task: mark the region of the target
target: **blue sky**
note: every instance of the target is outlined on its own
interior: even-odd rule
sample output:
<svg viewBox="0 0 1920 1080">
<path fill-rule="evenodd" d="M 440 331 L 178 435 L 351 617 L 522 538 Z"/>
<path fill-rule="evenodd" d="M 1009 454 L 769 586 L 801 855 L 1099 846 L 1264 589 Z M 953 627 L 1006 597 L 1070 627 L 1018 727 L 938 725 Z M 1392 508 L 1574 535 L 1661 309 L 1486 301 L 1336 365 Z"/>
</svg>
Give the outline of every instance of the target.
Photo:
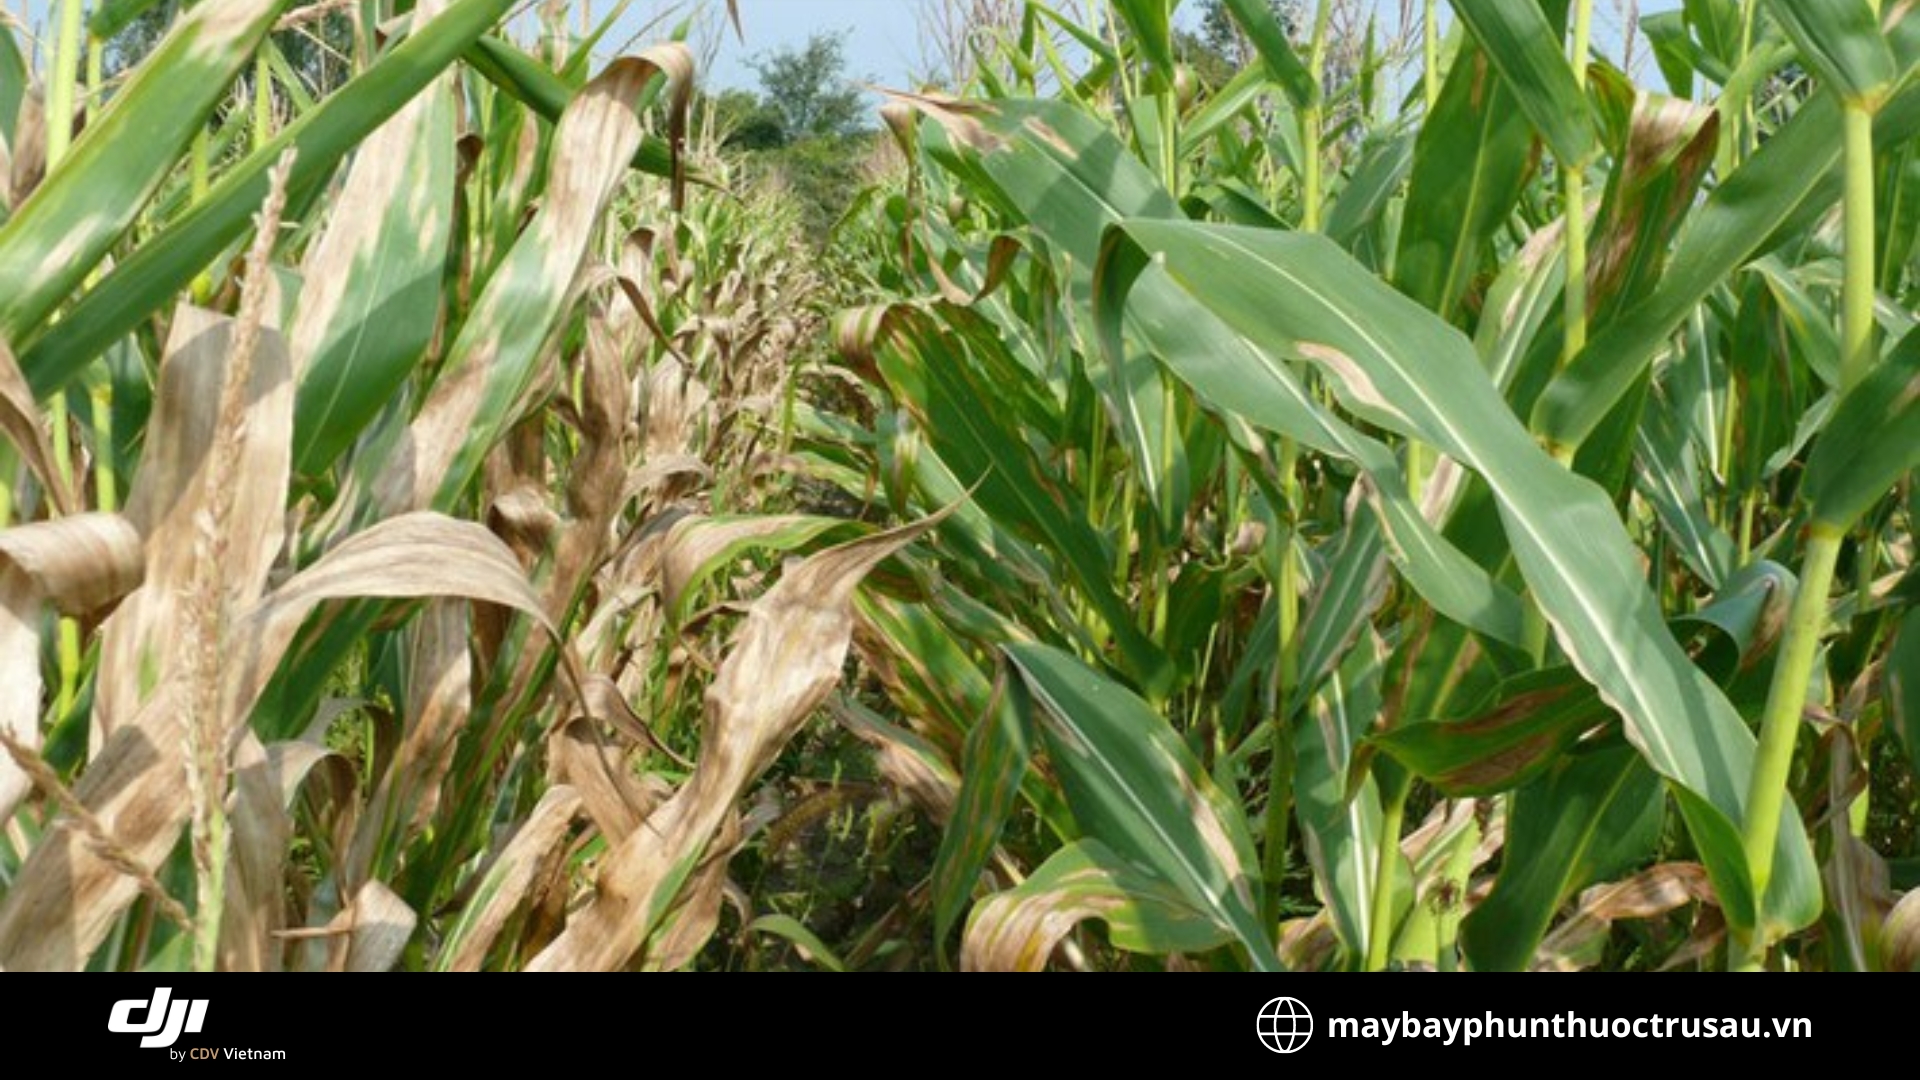
<svg viewBox="0 0 1920 1080">
<path fill-rule="evenodd" d="M 714 85 L 754 88 L 758 83 L 747 59 L 778 49 L 802 47 L 812 33 L 849 31 L 846 44 L 850 75 L 894 87 L 906 86 L 913 72 L 924 68 L 918 23 L 924 0 L 738 0 L 746 39 L 743 46 L 728 28 L 710 77 Z M 1603 43 L 1607 34 L 1618 32 L 1618 18 L 1608 0 L 1596 0 L 1596 30 Z M 1677 8 L 1680 0 L 1640 0 L 1641 14 Z M 1374 0 L 1389 19 L 1399 6 L 1394 0 Z M 1198 7 L 1197 0 L 1188 0 L 1180 6 L 1189 19 Z M 714 12 L 724 12 L 724 0 L 706 0 Z M 655 11 L 668 6 L 655 3 Z"/>
<path fill-rule="evenodd" d="M 758 84 L 748 60 L 775 50 L 802 47 L 812 33 L 845 32 L 849 75 L 890 87 L 907 87 L 913 73 L 925 67 L 919 21 L 924 7 L 933 0 L 738 0 L 746 42 L 737 41 L 729 27 L 720 36 L 709 79 L 711 86 L 753 88 Z M 706 8 L 712 28 L 724 25 L 725 0 L 634 0 L 619 28 L 602 44 L 609 49 L 620 44 L 624 35 L 665 14 L 670 24 L 684 17 L 688 11 Z M 9 8 L 24 15 L 36 31 L 44 29 L 49 0 L 0 0 Z M 1596 32 L 1604 47 L 1608 33 L 1618 34 L 1618 18 L 1611 0 L 1596 0 Z M 1642 14 L 1676 8 L 1679 0 L 1639 0 Z M 1388 19 L 1400 8 L 1397 0 L 1372 0 Z M 1187 0 L 1181 6 L 1183 18 L 1192 19 L 1198 0 Z M 609 10 L 612 0 L 592 0 L 595 13 Z"/>
<path fill-rule="evenodd" d="M 739 6 L 745 37 L 743 46 L 727 27 L 711 77 L 716 85 L 754 88 L 758 81 L 746 61 L 758 54 L 803 46 L 813 32 L 847 32 L 846 51 L 850 76 L 894 87 L 904 87 L 913 71 L 920 67 L 921 45 L 918 28 L 919 0 L 740 0 Z M 725 10 L 720 0 L 711 0 L 715 11 Z"/>
</svg>

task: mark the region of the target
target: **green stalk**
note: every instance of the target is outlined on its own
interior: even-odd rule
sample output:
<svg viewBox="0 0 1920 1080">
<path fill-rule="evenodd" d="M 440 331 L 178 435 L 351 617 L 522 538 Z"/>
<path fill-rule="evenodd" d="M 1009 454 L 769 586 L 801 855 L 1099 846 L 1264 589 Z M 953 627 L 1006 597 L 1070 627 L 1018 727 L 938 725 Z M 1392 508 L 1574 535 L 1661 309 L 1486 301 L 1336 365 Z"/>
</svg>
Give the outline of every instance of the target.
<svg viewBox="0 0 1920 1080">
<path fill-rule="evenodd" d="M 272 109 L 271 74 L 266 53 L 271 43 L 263 43 L 262 48 L 256 53 L 255 60 L 253 107 L 253 145 L 258 148 L 263 146 L 272 139 Z"/>
<path fill-rule="evenodd" d="M 1763 898 L 1771 879 L 1773 857 L 1800 721 L 1807 697 L 1839 551 L 1850 523 L 1812 522 L 1798 588 L 1775 666 L 1761 727 L 1757 757 L 1750 784 L 1743 838 L 1756 898 Z M 1843 284 L 1841 395 L 1856 386 L 1869 374 L 1874 362 L 1873 319 L 1875 254 L 1873 241 L 1875 228 L 1872 111 L 1864 102 L 1848 101 L 1843 107 L 1845 134 L 1844 169 L 1845 268 Z M 1748 942 L 1747 965 L 1763 965 L 1770 944 L 1763 931 Z"/>
<path fill-rule="evenodd" d="M 1425 0 L 1423 18 L 1423 35 L 1424 65 L 1423 80 L 1424 98 L 1427 111 L 1430 116 L 1440 96 L 1437 0 Z"/>
<path fill-rule="evenodd" d="M 45 148 L 46 171 L 50 174 L 62 161 L 71 147 L 71 132 L 80 67 L 82 12 L 80 0 L 61 0 L 58 16 L 59 20 L 48 79 Z M 49 404 L 49 425 L 58 481 L 72 490 L 73 470 L 69 432 L 70 423 L 65 396 L 55 393 Z M 77 662 L 68 665 L 68 640 L 71 635 L 77 652 L 77 624 L 69 626 L 70 620 L 62 618 L 59 636 L 61 703 L 71 705 L 70 686 L 77 677 Z"/>
<path fill-rule="evenodd" d="M 1736 125 L 1735 136 L 1731 142 L 1736 167 L 1748 157 L 1757 146 L 1757 129 L 1758 123 L 1753 94 L 1748 93 L 1742 105 L 1741 114 L 1735 120 Z M 1742 32 L 1740 49 L 1735 65 L 1736 69 L 1745 62 L 1751 52 L 1754 40 L 1759 0 L 1742 0 Z"/>
<path fill-rule="evenodd" d="M 1586 346 L 1588 331 L 1586 203 L 1586 161 L 1561 162 L 1566 225 L 1565 333 L 1561 368 L 1571 363 Z M 1578 0 L 1575 9 L 1572 61 L 1575 83 L 1584 94 L 1587 85 L 1586 62 L 1590 43 L 1592 0 Z"/>
<path fill-rule="evenodd" d="M 1294 760 L 1287 704 L 1296 680 L 1299 611 L 1297 570 L 1292 554 L 1293 525 L 1300 502 L 1296 472 L 1298 447 L 1291 438 L 1282 438 L 1279 449 L 1280 480 L 1290 524 L 1280 540 L 1280 563 L 1276 588 L 1279 654 L 1276 663 L 1269 779 L 1269 797 L 1263 868 L 1267 884 L 1263 914 L 1267 927 L 1278 926 L 1279 892 L 1286 867 L 1288 822 L 1291 811 Z M 1301 230 L 1315 233 L 1322 229 L 1322 151 L 1325 68 L 1332 0 L 1319 0 L 1308 61 L 1315 96 L 1300 116 L 1303 157 Z"/>
<path fill-rule="evenodd" d="M 1873 111 L 1863 103 L 1848 103 L 1844 109 L 1845 138 L 1844 161 L 1846 191 L 1844 205 L 1845 253 L 1840 394 L 1844 394 L 1870 375 L 1877 357 L 1873 339 L 1876 271 L 1875 233 L 1876 223 L 1873 128 Z"/>
<path fill-rule="evenodd" d="M 1333 0 L 1319 0 L 1309 55 L 1309 67 L 1314 85 L 1314 99 L 1301 113 L 1301 125 L 1303 164 L 1303 184 L 1301 230 L 1318 233 L 1322 226 L 1323 177 L 1322 144 L 1324 121 L 1324 87 L 1328 32 Z"/>
<path fill-rule="evenodd" d="M 117 474 L 112 451 L 113 441 L 110 384 L 103 381 L 92 390 L 93 429 L 95 452 L 95 509 L 107 513 L 117 512 L 119 508 L 117 498 Z"/>
<path fill-rule="evenodd" d="M 1393 769 L 1385 784 L 1390 790 L 1383 791 L 1383 815 L 1380 847 L 1376 854 L 1375 882 L 1369 918 L 1368 944 L 1364 971 L 1383 971 L 1390 960 L 1393 928 L 1395 870 L 1400 856 L 1399 838 L 1404 822 L 1406 803 L 1411 790 L 1411 777 L 1401 770 Z"/>
<path fill-rule="evenodd" d="M 1293 798 L 1294 761 L 1291 726 L 1283 716 L 1284 704 L 1277 689 L 1270 735 L 1270 762 L 1264 838 L 1262 871 L 1265 887 L 1262 899 L 1262 925 L 1270 931 L 1276 931 L 1280 920 L 1281 889 L 1288 867 L 1289 837 Z"/>
<path fill-rule="evenodd" d="M 50 72 L 48 76 L 45 151 L 46 169 L 50 173 L 65 156 L 71 144 L 71 131 L 77 81 L 79 76 L 82 18 L 81 0 L 62 0 Z"/>
<path fill-rule="evenodd" d="M 86 66 L 85 74 L 89 115 L 102 106 L 99 100 L 103 82 L 104 41 L 90 34 L 87 41 Z"/>
<path fill-rule="evenodd" d="M 1587 278 L 1588 267 L 1586 171 L 1587 160 L 1560 162 L 1564 207 L 1565 280 L 1563 298 L 1563 346 L 1558 368 L 1564 371 L 1587 346 L 1589 320 Z M 1578 0 L 1575 4 L 1571 64 L 1576 85 L 1584 94 L 1587 84 L 1587 57 L 1590 49 L 1592 0 Z M 1537 603 L 1528 602 L 1522 629 L 1524 647 L 1536 666 L 1544 661 L 1548 632 L 1547 622 Z M 1573 447 L 1555 447 L 1554 456 L 1562 465 L 1572 467 Z"/>
</svg>

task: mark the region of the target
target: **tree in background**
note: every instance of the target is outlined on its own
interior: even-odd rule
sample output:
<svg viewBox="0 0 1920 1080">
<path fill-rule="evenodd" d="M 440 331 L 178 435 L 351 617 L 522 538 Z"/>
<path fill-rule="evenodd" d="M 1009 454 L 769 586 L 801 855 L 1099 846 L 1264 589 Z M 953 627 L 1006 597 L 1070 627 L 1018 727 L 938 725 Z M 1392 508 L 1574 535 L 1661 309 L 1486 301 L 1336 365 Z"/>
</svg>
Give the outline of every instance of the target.
<svg viewBox="0 0 1920 1080">
<path fill-rule="evenodd" d="M 1222 0 L 1204 0 L 1200 6 L 1201 20 L 1198 41 L 1212 53 L 1238 68 L 1252 63 L 1256 55 L 1250 41 Z M 1307 14 L 1301 0 L 1269 0 L 1269 7 L 1291 41 L 1303 42 L 1309 31 Z"/>
<path fill-rule="evenodd" d="M 778 50 L 749 62 L 760 78 L 764 106 L 778 117 L 787 145 L 811 138 L 836 138 L 854 135 L 865 127 L 862 95 L 845 74 L 844 33 L 814 33 L 803 48 Z"/>
<path fill-rule="evenodd" d="M 803 47 L 778 49 L 749 62 L 759 78 L 760 93 L 728 89 L 712 102 L 729 148 L 747 153 L 747 170 L 785 186 L 801 209 L 809 234 L 823 239 L 845 209 L 851 196 L 867 183 L 866 168 L 873 151 L 873 130 L 866 120 L 870 106 L 846 72 L 844 33 L 813 34 Z"/>
</svg>

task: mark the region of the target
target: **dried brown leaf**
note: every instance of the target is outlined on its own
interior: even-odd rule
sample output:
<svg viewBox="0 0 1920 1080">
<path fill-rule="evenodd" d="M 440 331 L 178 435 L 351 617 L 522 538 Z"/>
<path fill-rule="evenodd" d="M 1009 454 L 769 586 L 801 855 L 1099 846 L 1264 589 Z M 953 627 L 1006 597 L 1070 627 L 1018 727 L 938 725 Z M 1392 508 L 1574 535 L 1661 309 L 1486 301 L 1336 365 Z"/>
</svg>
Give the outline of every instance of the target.
<svg viewBox="0 0 1920 1080">
<path fill-rule="evenodd" d="M 245 717 L 307 615 L 323 601 L 359 597 L 465 596 L 527 611 L 549 628 L 532 588 L 508 549 L 482 527 L 427 512 L 396 517 L 351 537 L 256 606 L 235 628 L 227 675 L 225 717 Z M 137 884 L 91 851 L 64 820 L 45 835 L 0 905 L 0 966 L 67 970 L 82 965 L 137 890 Z M 74 792 L 143 867 L 156 867 L 171 848 L 189 809 L 179 796 L 186 740 L 179 683 L 163 680 L 130 722 L 118 728 L 90 765 Z"/>
<path fill-rule="evenodd" d="M 874 749 L 876 767 L 887 781 L 938 822 L 944 823 L 951 817 L 958 798 L 961 778 L 939 749 L 929 741 L 911 731 L 887 723 L 867 709 L 843 698 L 837 698 L 829 703 L 835 719 L 846 729 Z"/>
<path fill-rule="evenodd" d="M 563 784 L 549 788 L 488 870 L 481 908 L 463 917 L 454 951 L 444 963 L 449 971 L 478 971 L 501 930 L 519 907 L 545 861 L 564 850 L 564 844 L 582 802 L 578 791 Z"/>
<path fill-rule="evenodd" d="M 0 188 L 5 188 L 9 194 L 9 205 L 16 208 L 22 205 L 44 178 L 46 164 L 45 153 L 46 126 L 43 94 L 35 86 L 22 96 L 13 141 L 7 146 L 8 168 L 0 173 Z"/>
<path fill-rule="evenodd" d="M 456 738 L 470 716 L 472 672 L 465 606 L 453 600 L 433 600 L 407 630 L 407 646 L 410 654 L 406 717 L 400 743 L 390 765 L 380 777 L 354 841 L 347 863 L 352 881 L 371 873 L 375 851 L 385 839 L 405 842 L 426 825 L 438 803 L 441 781 L 451 763 Z"/>
<path fill-rule="evenodd" d="M 665 601 L 669 608 L 678 607 L 684 593 L 708 563 L 732 545 L 751 539 L 772 536 L 814 520 L 802 515 L 768 515 L 736 519 L 718 520 L 697 516 L 687 516 L 675 524 L 667 538 L 661 577 Z"/>
<path fill-rule="evenodd" d="M 1533 970 L 1576 970 L 1594 963 L 1613 922 L 1626 919 L 1645 919 L 1660 916 L 1693 902 L 1714 903 L 1715 898 L 1704 868 L 1696 863 L 1662 863 L 1622 881 L 1596 885 L 1582 892 L 1574 912 L 1545 938 L 1536 954 Z"/>
<path fill-rule="evenodd" d="M 739 816 L 736 812 L 726 818 L 702 862 L 682 890 L 680 901 L 665 917 L 646 947 L 644 971 L 676 971 L 691 963 L 711 937 L 718 924 L 719 914 L 730 883 L 726 873 L 731 857 L 738 846 L 742 835 Z"/>
<path fill-rule="evenodd" d="M 400 957 L 417 923 L 417 914 L 397 895 L 380 881 L 370 881 L 361 887 L 352 906 L 345 915 L 349 930 L 344 957 L 340 958 L 339 965 L 343 970 L 355 972 L 382 972 L 391 970 Z"/>
<path fill-rule="evenodd" d="M 62 482 L 56 468 L 53 448 L 46 430 L 41 424 L 33 393 L 13 354 L 4 341 L 0 343 L 0 433 L 11 440 L 62 516 L 72 515 L 80 510 L 80 501 L 69 484 Z"/>
<path fill-rule="evenodd" d="M 120 598 L 138 584 L 142 570 L 141 540 L 126 519 L 117 515 L 89 514 L 0 530 L 0 731 L 28 750 L 40 747 L 39 717 L 41 705 L 40 631 L 42 610 L 47 604 L 69 614 L 90 613 Z M 33 784 L 10 755 L 0 754 L 0 822 L 6 821 Z"/>
<path fill-rule="evenodd" d="M 618 845 L 640 827 L 660 801 L 627 770 L 623 755 L 602 740 L 592 719 L 578 718 L 562 726 L 549 741 L 555 781 L 576 789 L 587 813 L 609 845 Z"/>
<path fill-rule="evenodd" d="M 642 139 L 643 124 L 633 105 L 658 73 L 668 75 L 671 99 L 667 111 L 673 142 L 679 143 L 691 86 L 692 56 L 682 44 L 669 43 L 614 62 L 575 95 L 554 131 L 553 163 L 539 212 L 519 241 L 536 261 L 509 267 L 526 278 L 578 285 L 591 243 Z M 501 393 L 496 367 L 503 341 L 513 340 L 511 320 L 519 315 L 520 290 L 488 288 L 476 302 L 456 342 L 453 356 L 375 485 L 375 502 L 388 513 L 432 506 L 473 435 L 491 397 Z M 675 154 L 675 206 L 681 186 L 680 154 Z"/>
<path fill-rule="evenodd" d="M 185 603 L 201 572 L 202 517 L 212 505 L 207 486 L 219 424 L 220 399 L 238 326 L 232 319 L 195 307 L 182 305 L 173 319 L 140 469 L 125 514 L 146 540 L 145 583 L 104 624 L 92 722 L 93 748 L 100 751 L 112 733 L 134 716 L 160 684 L 183 675 Z M 261 597 L 283 542 L 294 388 L 288 358 L 279 334 L 262 334 L 252 364 L 234 476 L 230 479 L 232 501 L 218 578 L 228 610 L 243 610 Z"/>
<path fill-rule="evenodd" d="M 611 853 L 601 867 L 594 898 L 571 917 L 564 932 L 530 964 L 534 970 L 613 969 L 623 965 L 639 950 L 675 903 L 685 883 L 701 863 L 709 843 L 750 782 L 761 773 L 839 681 L 853 628 L 852 597 L 860 581 L 874 566 L 936 524 L 945 513 L 921 522 L 821 551 L 790 570 L 752 606 L 739 637 L 707 693 L 701 753 L 693 776 L 648 822 Z"/>
</svg>

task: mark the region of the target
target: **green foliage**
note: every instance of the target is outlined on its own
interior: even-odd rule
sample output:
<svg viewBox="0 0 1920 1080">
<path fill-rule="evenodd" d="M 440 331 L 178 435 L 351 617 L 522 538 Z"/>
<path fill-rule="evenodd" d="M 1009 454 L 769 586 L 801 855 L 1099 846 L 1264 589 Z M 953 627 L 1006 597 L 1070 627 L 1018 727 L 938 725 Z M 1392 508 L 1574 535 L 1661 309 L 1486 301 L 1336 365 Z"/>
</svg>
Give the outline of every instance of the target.
<svg viewBox="0 0 1920 1080">
<path fill-rule="evenodd" d="M 866 111 L 860 90 L 851 83 L 845 68 L 845 34 L 812 34 L 805 46 L 778 50 L 750 61 L 761 84 L 762 107 L 778 119 L 782 145 L 813 139 L 847 138 L 867 128 L 864 119 Z"/>
</svg>

